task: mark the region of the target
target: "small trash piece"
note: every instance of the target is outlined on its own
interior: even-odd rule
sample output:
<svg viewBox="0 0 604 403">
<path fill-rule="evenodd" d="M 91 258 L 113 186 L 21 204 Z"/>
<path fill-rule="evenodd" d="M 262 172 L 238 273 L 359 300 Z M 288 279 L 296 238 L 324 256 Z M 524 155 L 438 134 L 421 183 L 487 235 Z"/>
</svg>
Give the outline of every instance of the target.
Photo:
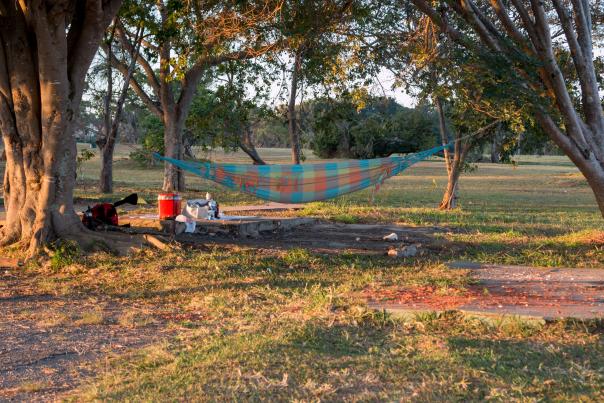
<svg viewBox="0 0 604 403">
<path fill-rule="evenodd" d="M 399 239 L 397 234 L 393 232 L 393 233 L 390 234 L 383 237 L 383 240 L 391 242 L 399 241 L 397 240 Z"/>
<path fill-rule="evenodd" d="M 23 263 L 18 259 L 14 258 L 10 258 L 0 257 L 0 267 L 3 268 L 17 268 L 23 265 Z"/>
<path fill-rule="evenodd" d="M 418 249 L 416 245 L 410 245 L 404 247 L 400 249 L 390 248 L 387 253 L 388 256 L 401 258 L 412 257 L 416 256 L 418 252 Z"/>
<path fill-rule="evenodd" d="M 187 233 L 194 233 L 195 231 L 196 226 L 196 222 L 192 219 L 181 214 L 177 216 L 176 216 L 175 220 L 176 222 L 180 222 L 185 224 L 185 227 L 184 232 Z"/>
</svg>

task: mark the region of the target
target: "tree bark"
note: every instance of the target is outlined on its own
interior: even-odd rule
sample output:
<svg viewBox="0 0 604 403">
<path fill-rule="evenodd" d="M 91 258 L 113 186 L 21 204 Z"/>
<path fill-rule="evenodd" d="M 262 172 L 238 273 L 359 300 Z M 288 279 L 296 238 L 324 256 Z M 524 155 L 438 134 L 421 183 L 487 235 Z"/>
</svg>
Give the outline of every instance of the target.
<svg viewBox="0 0 604 403">
<path fill-rule="evenodd" d="M 165 109 L 164 116 L 164 144 L 166 157 L 182 160 L 184 156 L 182 144 L 183 128 L 183 124 L 178 117 L 175 112 Z M 184 174 L 181 169 L 177 168 L 175 165 L 166 163 L 164 166 L 164 177 L 163 190 L 169 192 L 185 190 L 185 181 Z"/>
<path fill-rule="evenodd" d="M 504 135 L 501 123 L 497 128 L 491 142 L 490 159 L 491 163 L 500 163 L 502 158 L 502 143 Z"/>
<path fill-rule="evenodd" d="M 97 144 L 101 152 L 101 169 L 99 181 L 99 190 L 103 193 L 112 193 L 113 177 L 112 173 L 113 150 L 114 148 L 112 144 L 110 145 L 112 135 L 111 130 L 111 125 L 112 121 L 111 114 L 111 101 L 113 97 L 113 74 L 111 61 L 113 57 L 113 48 L 112 44 L 115 33 L 115 24 L 114 24 L 109 36 L 106 48 L 107 56 L 106 68 L 107 82 L 107 92 L 104 101 L 104 120 L 103 135 L 97 139 Z M 115 137 L 112 139 L 115 141 Z"/>
<path fill-rule="evenodd" d="M 491 142 L 490 159 L 491 163 L 495 164 L 500 162 L 501 158 L 498 145 L 496 136 L 494 136 Z"/>
<path fill-rule="evenodd" d="M 74 210 L 73 202 L 76 168 L 76 144 L 74 136 L 75 121 L 83 92 L 85 74 L 95 54 L 105 29 L 117 11 L 121 1 L 89 1 L 66 2 L 46 1 L 36 5 L 25 2 L 0 2 L 0 129 L 5 147 L 7 160 L 4 181 L 6 224 L 2 229 L 2 245 L 18 243 L 33 255 L 43 245 L 58 238 L 72 238 L 83 242 L 85 230 Z"/>
<path fill-rule="evenodd" d="M 240 148 L 250 157 L 255 165 L 267 165 L 260 156 L 257 151 L 255 147 L 253 136 L 253 131 L 250 125 L 247 123 L 241 132 Z"/>
<path fill-rule="evenodd" d="M 504 2 L 500 0 L 489 1 L 494 14 L 470 0 L 459 2 L 446 1 L 450 8 L 435 8 L 431 2 L 424 0 L 411 1 L 451 40 L 488 62 L 495 55 L 505 58 L 511 68 L 510 73 L 519 79 L 523 90 L 532 92 L 535 101 L 526 105 L 549 136 L 575 164 L 586 179 L 593 192 L 599 209 L 604 218 L 604 114 L 599 94 L 592 38 L 593 30 L 589 0 L 574 0 L 567 2 L 552 0 L 553 10 L 549 3 L 537 0 Z M 564 68 L 572 69 L 565 78 L 557 57 L 559 39 L 553 40 L 550 27 L 561 29 L 572 60 L 572 65 L 568 64 Z M 579 84 L 580 94 L 575 96 L 577 85 L 571 85 L 568 77 L 575 77 Z M 538 61 L 517 63 L 519 59 Z M 475 36 L 467 33 L 467 29 L 474 31 Z M 455 13 L 451 19 L 449 13 Z"/>
<path fill-rule="evenodd" d="M 112 119 L 111 104 L 111 100 L 113 97 L 113 78 L 112 74 L 113 62 L 114 57 L 112 44 L 117 23 L 116 21 L 109 37 L 109 43 L 104 47 L 107 57 L 107 91 L 105 103 L 104 134 L 96 141 L 101 151 L 101 171 L 99 181 L 99 190 L 103 193 L 113 193 L 113 159 L 116 142 L 124 105 L 139 52 L 143 34 L 142 26 L 140 27 L 135 36 L 136 45 L 130 56 L 131 58 L 117 102 L 114 114 Z"/>
<path fill-rule="evenodd" d="M 461 167 L 456 163 L 448 174 L 448 179 L 447 186 L 440 204 L 439 205 L 439 210 L 451 210 L 457 208 L 458 194 L 458 184 L 461 173 Z"/>
<path fill-rule="evenodd" d="M 449 147 L 447 147 L 443 150 L 448 181 L 446 189 L 439 207 L 442 210 L 450 210 L 457 207 L 458 193 L 458 183 L 461 172 L 461 165 L 464 161 L 459 161 L 461 154 L 459 138 L 455 143 L 454 147 L 454 156 L 451 155 Z M 446 120 L 441 98 L 437 96 L 435 99 L 439 123 L 439 131 L 441 138 L 441 143 L 443 146 L 449 144 L 449 133 L 447 129 Z"/>
<path fill-rule="evenodd" d="M 299 130 L 299 126 L 297 121 L 296 102 L 299 77 L 301 72 L 302 54 L 301 49 L 298 49 L 295 54 L 294 63 L 291 80 L 290 93 L 290 97 L 288 105 L 288 129 L 290 138 L 292 162 L 294 164 L 300 164 L 301 158 L 301 150 Z"/>
</svg>

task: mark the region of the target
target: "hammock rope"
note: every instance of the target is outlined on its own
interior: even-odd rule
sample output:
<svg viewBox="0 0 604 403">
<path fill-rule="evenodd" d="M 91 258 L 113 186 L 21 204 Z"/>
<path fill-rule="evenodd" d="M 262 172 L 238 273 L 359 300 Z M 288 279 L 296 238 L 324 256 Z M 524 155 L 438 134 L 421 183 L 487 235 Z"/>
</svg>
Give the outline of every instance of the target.
<svg viewBox="0 0 604 403">
<path fill-rule="evenodd" d="M 374 159 L 356 160 L 298 165 L 279 164 L 271 165 L 255 165 L 184 161 L 162 156 L 157 153 L 152 154 L 156 159 L 170 163 L 188 172 L 220 184 L 230 189 L 250 194 L 265 200 L 286 203 L 305 203 L 333 198 L 373 186 L 377 190 L 386 179 L 398 174 L 413 165 L 447 148 L 451 144 L 447 144 L 408 155 Z"/>
</svg>

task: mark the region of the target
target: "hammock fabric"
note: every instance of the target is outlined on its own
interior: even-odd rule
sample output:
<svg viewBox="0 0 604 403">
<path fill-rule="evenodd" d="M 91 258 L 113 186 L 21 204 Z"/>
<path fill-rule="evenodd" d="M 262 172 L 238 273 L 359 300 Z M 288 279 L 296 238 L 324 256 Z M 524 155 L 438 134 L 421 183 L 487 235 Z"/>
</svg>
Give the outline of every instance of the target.
<svg viewBox="0 0 604 403">
<path fill-rule="evenodd" d="M 236 191 L 241 191 L 266 200 L 285 203 L 302 203 L 325 200 L 372 186 L 377 190 L 384 180 L 401 172 L 412 165 L 441 151 L 449 145 L 445 145 L 408 155 L 376 159 L 356 160 L 298 165 L 254 165 L 211 163 L 183 161 L 154 154 L 155 158 L 172 164 L 186 171 L 223 185 Z"/>
</svg>

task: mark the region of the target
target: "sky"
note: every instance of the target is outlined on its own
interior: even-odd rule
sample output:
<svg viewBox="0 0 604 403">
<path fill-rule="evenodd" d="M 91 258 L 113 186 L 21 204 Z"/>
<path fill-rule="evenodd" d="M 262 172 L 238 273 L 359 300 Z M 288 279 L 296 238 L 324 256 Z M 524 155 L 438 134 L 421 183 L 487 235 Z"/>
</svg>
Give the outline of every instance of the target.
<svg viewBox="0 0 604 403">
<path fill-rule="evenodd" d="M 383 69 L 374 81 L 374 84 L 367 89 L 376 96 L 385 96 L 394 98 L 396 102 L 406 107 L 412 108 L 412 107 L 416 106 L 416 100 L 414 96 L 408 94 L 400 88 L 393 89 L 392 86 L 395 80 L 394 76 L 388 69 Z M 278 103 L 279 95 L 281 90 L 281 81 L 275 81 L 271 89 L 270 99 Z M 253 92 L 253 88 L 249 86 L 248 91 Z M 309 97 L 308 93 L 305 97 Z"/>
</svg>

